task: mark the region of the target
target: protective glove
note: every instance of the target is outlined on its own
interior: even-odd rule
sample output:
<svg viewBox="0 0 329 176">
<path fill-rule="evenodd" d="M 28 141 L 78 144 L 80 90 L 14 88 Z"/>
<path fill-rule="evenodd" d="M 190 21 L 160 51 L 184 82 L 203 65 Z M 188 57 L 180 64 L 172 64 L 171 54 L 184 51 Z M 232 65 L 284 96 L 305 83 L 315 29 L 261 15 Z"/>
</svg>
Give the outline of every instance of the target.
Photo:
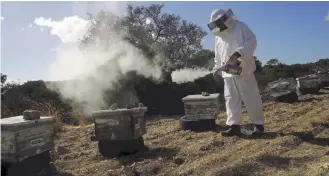
<svg viewBox="0 0 329 176">
<path fill-rule="evenodd" d="M 241 54 L 237 52 L 234 52 L 229 58 L 226 64 L 227 65 L 238 65 L 238 67 L 241 63 L 241 60 L 239 59 L 241 56 Z"/>
<path fill-rule="evenodd" d="M 228 64 L 224 65 L 219 68 L 218 69 L 216 72 L 221 71 L 225 71 L 227 73 L 235 75 L 240 75 L 242 71 L 242 69 L 239 65 L 235 64 Z"/>
<path fill-rule="evenodd" d="M 223 79 L 220 72 L 222 71 L 218 69 L 214 70 L 213 71 L 213 77 L 215 81 L 215 82 L 219 83 L 223 81 Z"/>
<path fill-rule="evenodd" d="M 232 74 L 236 75 L 240 75 L 243 68 L 239 67 L 241 63 L 241 59 L 239 59 L 241 56 L 241 54 L 237 52 L 234 52 L 229 58 L 225 65 L 221 66 L 222 67 L 216 68 L 213 72 L 213 76 L 215 81 L 218 82 L 222 81 L 223 79 L 220 73 L 222 71 L 226 71 L 224 72 Z"/>
<path fill-rule="evenodd" d="M 238 52 L 234 52 L 229 58 L 227 62 L 226 61 L 225 65 L 221 66 L 218 70 L 219 71 L 226 71 L 224 72 L 229 73 L 235 75 L 240 75 L 242 71 L 242 67 L 241 69 L 240 65 L 242 62 L 240 58 L 241 56 Z"/>
</svg>

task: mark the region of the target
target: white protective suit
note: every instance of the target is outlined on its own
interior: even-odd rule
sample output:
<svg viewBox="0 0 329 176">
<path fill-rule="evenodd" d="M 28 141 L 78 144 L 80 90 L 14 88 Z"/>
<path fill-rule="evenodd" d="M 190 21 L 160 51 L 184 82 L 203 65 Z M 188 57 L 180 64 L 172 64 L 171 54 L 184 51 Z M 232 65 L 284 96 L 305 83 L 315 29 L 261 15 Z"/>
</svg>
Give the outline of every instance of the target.
<svg viewBox="0 0 329 176">
<path fill-rule="evenodd" d="M 224 64 L 228 60 L 230 55 L 237 51 L 241 56 L 242 64 L 241 62 L 242 71 L 240 75 L 235 75 L 229 74 L 224 71 L 220 73 L 224 79 L 224 95 L 226 103 L 227 117 L 226 124 L 230 126 L 233 125 L 240 125 L 242 116 L 241 102 L 242 100 L 246 107 L 248 115 L 253 124 L 258 125 L 264 125 L 264 115 L 262 101 L 256 80 L 253 72 L 255 71 L 256 67 L 253 56 L 257 43 L 256 37 L 246 24 L 239 21 L 238 22 L 234 16 L 235 23 L 232 27 L 224 31 L 220 34 L 216 33 L 215 44 L 215 65 L 214 70 L 215 70 Z M 226 12 L 218 9 L 212 13 L 210 21 L 213 21 Z"/>
</svg>

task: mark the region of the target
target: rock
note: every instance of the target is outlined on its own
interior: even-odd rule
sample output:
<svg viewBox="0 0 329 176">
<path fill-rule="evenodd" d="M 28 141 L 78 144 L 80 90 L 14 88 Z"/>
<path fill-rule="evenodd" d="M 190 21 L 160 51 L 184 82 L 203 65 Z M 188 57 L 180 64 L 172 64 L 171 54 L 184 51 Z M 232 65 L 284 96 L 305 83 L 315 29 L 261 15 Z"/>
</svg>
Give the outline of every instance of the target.
<svg viewBox="0 0 329 176">
<path fill-rule="evenodd" d="M 117 170 L 113 169 L 109 169 L 107 172 L 110 174 L 115 172 Z"/>
<path fill-rule="evenodd" d="M 140 103 L 139 102 L 138 107 L 146 107 L 142 104 L 144 103 Z"/>
<path fill-rule="evenodd" d="M 202 92 L 202 95 L 205 96 L 209 96 L 209 93 L 206 92 Z"/>
<path fill-rule="evenodd" d="M 224 144 L 224 142 L 223 141 L 219 141 L 215 139 L 210 143 L 210 144 L 214 146 L 218 146 L 216 147 L 221 146 L 225 145 Z"/>
<path fill-rule="evenodd" d="M 141 175 L 137 168 L 137 167 L 136 163 L 134 163 L 130 166 L 131 168 L 132 175 L 136 176 L 140 176 Z"/>
<path fill-rule="evenodd" d="M 325 155 L 329 155 L 329 151 L 325 153 Z"/>
<path fill-rule="evenodd" d="M 141 175 L 139 171 L 138 172 L 135 168 L 132 170 L 132 174 L 135 176 L 140 176 Z"/>
<path fill-rule="evenodd" d="M 186 137 L 186 140 L 191 140 L 192 138 L 193 137 L 190 136 Z"/>
<path fill-rule="evenodd" d="M 179 176 L 188 176 L 188 174 L 183 172 L 181 172 L 180 171 Z"/>
<path fill-rule="evenodd" d="M 136 107 L 135 106 L 134 104 L 130 104 L 126 106 L 127 109 L 131 109 Z"/>
<path fill-rule="evenodd" d="M 139 174 L 136 170 L 132 168 L 127 166 L 123 166 L 120 171 L 121 174 L 124 175 L 134 176 L 139 176 Z M 136 174 L 137 172 L 137 175 Z"/>
<path fill-rule="evenodd" d="M 110 110 L 114 110 L 118 109 L 118 107 L 117 103 L 115 103 L 110 106 Z"/>
<path fill-rule="evenodd" d="M 210 149 L 210 146 L 208 145 L 204 145 L 200 147 L 200 151 L 206 151 Z"/>
<path fill-rule="evenodd" d="M 163 159 L 164 158 L 160 157 L 159 156 L 158 161 L 163 161 Z"/>
<path fill-rule="evenodd" d="M 23 113 L 23 119 L 27 120 L 31 120 L 40 119 L 41 113 L 41 112 L 36 110 L 32 110 L 28 109 L 29 110 L 25 110 Z"/>
<path fill-rule="evenodd" d="M 135 168 L 136 167 L 136 163 L 134 163 L 129 167 Z"/>
<path fill-rule="evenodd" d="M 58 146 L 56 150 L 56 152 L 60 155 L 64 155 L 70 152 L 70 150 L 63 146 Z"/>
<path fill-rule="evenodd" d="M 186 161 L 182 158 L 176 157 L 175 159 L 174 157 L 174 162 L 175 164 L 180 165 L 184 163 Z"/>
</svg>

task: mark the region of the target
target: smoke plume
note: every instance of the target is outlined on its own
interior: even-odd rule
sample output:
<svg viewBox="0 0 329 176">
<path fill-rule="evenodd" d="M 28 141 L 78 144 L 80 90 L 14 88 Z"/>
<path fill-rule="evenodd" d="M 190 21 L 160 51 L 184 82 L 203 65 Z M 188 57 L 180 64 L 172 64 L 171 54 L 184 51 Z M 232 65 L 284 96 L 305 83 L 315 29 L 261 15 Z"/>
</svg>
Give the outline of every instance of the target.
<svg viewBox="0 0 329 176">
<path fill-rule="evenodd" d="M 195 68 L 197 69 L 182 69 L 174 71 L 171 74 L 172 81 L 177 83 L 179 84 L 188 82 L 192 82 L 197 79 L 205 76 L 211 73 L 211 71 L 205 69 L 199 68 Z"/>
<path fill-rule="evenodd" d="M 35 19 L 35 24 L 44 28 L 49 28 L 52 35 L 58 36 L 61 40 L 62 44 L 55 50 L 56 58 L 49 68 L 51 80 L 62 80 L 57 86 L 61 94 L 66 98 L 73 99 L 79 102 L 85 103 L 84 110 L 88 112 L 101 109 L 108 107 L 105 100 L 110 97 L 105 97 L 104 92 L 118 89 L 117 81 L 127 72 L 134 71 L 143 76 L 157 80 L 161 79 L 161 70 L 159 66 L 148 61 L 137 48 L 123 39 L 123 32 L 115 31 L 105 25 L 101 25 L 97 31 L 96 36 L 100 36 L 102 41 L 98 40 L 88 45 L 82 49 L 78 41 L 87 34 L 91 22 L 76 15 L 75 16 L 67 17 L 61 21 L 57 21 L 40 17 Z"/>
<path fill-rule="evenodd" d="M 116 88 L 117 81 L 126 73 L 130 71 L 135 71 L 139 74 L 149 78 L 160 79 L 161 75 L 160 68 L 156 65 L 149 64 L 146 59 L 135 47 L 120 39 L 119 37 L 111 41 L 111 43 L 106 50 L 102 49 L 102 46 L 93 45 L 89 46 L 82 51 L 76 46 L 69 46 L 62 48 L 57 51 L 57 59 L 53 64 L 50 70 L 53 77 L 53 79 L 78 79 L 75 81 L 68 81 L 59 85 L 59 89 L 62 95 L 67 98 L 74 99 L 80 102 L 86 102 L 87 104 L 88 111 L 100 109 L 107 107 L 104 98 L 104 92 L 108 90 L 112 90 Z"/>
</svg>

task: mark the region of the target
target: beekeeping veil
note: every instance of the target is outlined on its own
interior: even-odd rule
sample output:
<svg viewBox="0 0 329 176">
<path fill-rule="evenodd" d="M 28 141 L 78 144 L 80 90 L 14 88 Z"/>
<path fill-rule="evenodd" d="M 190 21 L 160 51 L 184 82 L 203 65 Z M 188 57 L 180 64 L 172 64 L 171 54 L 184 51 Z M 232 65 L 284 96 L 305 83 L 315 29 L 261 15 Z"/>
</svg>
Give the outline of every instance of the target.
<svg viewBox="0 0 329 176">
<path fill-rule="evenodd" d="M 209 29 L 211 30 L 214 35 L 219 36 L 223 33 L 226 33 L 230 31 L 234 26 L 236 22 L 236 18 L 231 9 L 226 10 L 222 9 L 217 9 L 213 11 L 210 18 L 210 22 L 208 24 Z"/>
</svg>

